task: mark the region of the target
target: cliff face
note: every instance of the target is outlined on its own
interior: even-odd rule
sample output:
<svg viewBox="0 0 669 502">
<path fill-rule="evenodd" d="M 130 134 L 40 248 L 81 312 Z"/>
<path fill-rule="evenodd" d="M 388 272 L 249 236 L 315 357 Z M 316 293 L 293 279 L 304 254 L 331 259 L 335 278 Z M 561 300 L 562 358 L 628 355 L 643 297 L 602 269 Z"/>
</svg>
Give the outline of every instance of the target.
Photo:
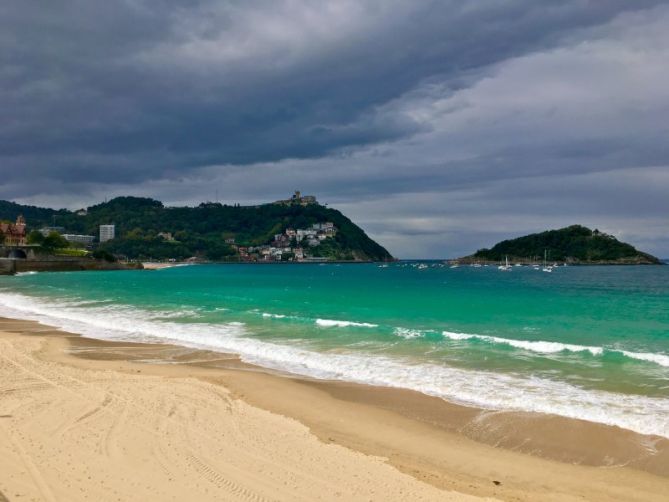
<svg viewBox="0 0 669 502">
<path fill-rule="evenodd" d="M 575 264 L 610 264 L 614 265 L 637 264 L 662 264 L 659 259 L 649 254 L 639 251 L 631 245 L 619 241 L 613 236 L 578 225 L 574 225 L 560 229 L 532 234 L 498 243 L 490 249 L 482 249 L 470 256 L 463 258 L 464 261 L 503 261 L 507 255 L 510 261 L 542 261 L 546 251 L 548 261 L 556 261 Z"/>
</svg>

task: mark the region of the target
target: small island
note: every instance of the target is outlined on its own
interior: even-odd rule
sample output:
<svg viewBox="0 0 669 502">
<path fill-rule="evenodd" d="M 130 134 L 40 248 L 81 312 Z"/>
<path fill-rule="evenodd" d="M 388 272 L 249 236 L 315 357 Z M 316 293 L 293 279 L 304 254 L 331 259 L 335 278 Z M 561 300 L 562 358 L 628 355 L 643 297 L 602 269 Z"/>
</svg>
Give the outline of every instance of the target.
<svg viewBox="0 0 669 502">
<path fill-rule="evenodd" d="M 507 259 L 513 262 L 528 263 L 540 263 L 546 255 L 547 261 L 576 265 L 657 265 L 662 264 L 661 260 L 649 254 L 640 251 L 630 244 L 618 241 L 614 236 L 579 225 L 573 225 L 561 229 L 545 231 L 499 242 L 489 249 L 484 248 L 469 256 L 460 258 L 456 261 L 463 264 L 470 263 L 501 262 Z"/>
</svg>

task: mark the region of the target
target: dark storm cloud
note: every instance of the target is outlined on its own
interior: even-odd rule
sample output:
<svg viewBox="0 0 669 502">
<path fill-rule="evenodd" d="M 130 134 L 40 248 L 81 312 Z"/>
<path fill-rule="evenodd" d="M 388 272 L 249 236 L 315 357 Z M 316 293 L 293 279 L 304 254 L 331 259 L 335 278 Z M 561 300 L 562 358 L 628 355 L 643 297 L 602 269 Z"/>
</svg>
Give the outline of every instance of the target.
<svg viewBox="0 0 669 502">
<path fill-rule="evenodd" d="M 179 2 L 151 1 L 99 2 L 84 0 L 76 2 L 8 2 L 2 8 L 2 108 L 7 119 L 0 129 L 3 165 L 24 167 L 41 176 L 107 182 L 112 179 L 136 182 L 162 175 L 165 169 L 188 169 L 210 164 L 239 164 L 321 156 L 336 149 L 405 137 L 421 129 L 419 124 L 405 116 L 376 116 L 375 109 L 434 75 L 457 89 L 464 71 L 481 68 L 514 55 L 526 53 L 550 45 L 577 28 L 605 21 L 630 6 L 629 2 L 565 2 L 551 8 L 534 1 L 496 2 L 370 2 L 361 7 L 359 3 L 239 2 L 193 2 L 185 9 Z M 635 9 L 652 2 L 635 2 Z"/>
<path fill-rule="evenodd" d="M 648 230 L 634 235 L 657 252 L 669 251 L 669 243 L 652 237 L 659 229 L 667 234 L 669 206 L 653 194 L 669 188 L 665 174 L 669 160 L 668 34 L 669 10 L 662 1 L 591 1 L 539 2 L 535 0 L 402 2 L 194 1 L 127 0 L 116 2 L 82 0 L 66 2 L 11 1 L 0 4 L 0 197 L 40 204 L 75 207 L 115 194 L 150 195 L 175 204 L 219 197 L 231 202 L 261 202 L 301 187 L 342 208 L 398 255 L 462 254 L 501 236 L 566 223 L 603 221 L 621 236 L 638 227 L 638 216 L 645 215 Z M 643 173 L 646 185 L 630 183 L 635 173 Z"/>
</svg>

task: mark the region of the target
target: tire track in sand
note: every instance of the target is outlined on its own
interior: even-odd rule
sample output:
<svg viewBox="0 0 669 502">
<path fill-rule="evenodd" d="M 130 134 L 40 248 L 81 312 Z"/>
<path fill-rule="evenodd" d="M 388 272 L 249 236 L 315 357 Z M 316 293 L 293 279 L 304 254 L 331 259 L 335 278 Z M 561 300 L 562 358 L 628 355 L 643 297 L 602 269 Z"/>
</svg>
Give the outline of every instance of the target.
<svg viewBox="0 0 669 502">
<path fill-rule="evenodd" d="M 55 502 L 56 500 L 49 486 L 39 468 L 31 461 L 30 457 L 23 448 L 20 443 L 15 440 L 2 423 L 0 423 L 0 430 L 8 439 L 12 447 L 18 454 L 21 460 L 24 464 L 30 476 L 33 480 L 36 487 L 44 500 L 51 502 Z"/>
<path fill-rule="evenodd" d="M 197 456 L 190 450 L 186 457 L 188 464 L 203 478 L 213 484 L 222 490 L 227 490 L 242 500 L 246 500 L 256 502 L 270 502 L 270 499 L 265 498 L 253 492 L 241 485 L 225 477 L 203 460 Z"/>
<path fill-rule="evenodd" d="M 119 451 L 117 439 L 127 420 L 130 404 L 126 399 L 122 411 L 116 415 L 112 424 L 104 438 L 102 449 L 105 455 L 112 458 L 117 458 L 121 456 L 121 452 Z"/>
</svg>

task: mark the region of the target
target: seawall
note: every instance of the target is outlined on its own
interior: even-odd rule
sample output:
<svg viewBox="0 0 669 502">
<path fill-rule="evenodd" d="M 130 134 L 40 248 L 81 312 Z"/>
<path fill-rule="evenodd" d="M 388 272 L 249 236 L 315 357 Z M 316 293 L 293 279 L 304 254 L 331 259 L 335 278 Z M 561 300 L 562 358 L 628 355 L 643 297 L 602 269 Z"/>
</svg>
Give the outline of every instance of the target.
<svg viewBox="0 0 669 502">
<path fill-rule="evenodd" d="M 42 257 L 37 259 L 0 259 L 0 275 L 11 275 L 15 273 L 31 271 L 46 272 L 69 271 L 96 270 L 120 270 L 137 269 L 142 268 L 141 264 L 133 264 L 129 265 L 123 263 L 72 257 Z"/>
</svg>

